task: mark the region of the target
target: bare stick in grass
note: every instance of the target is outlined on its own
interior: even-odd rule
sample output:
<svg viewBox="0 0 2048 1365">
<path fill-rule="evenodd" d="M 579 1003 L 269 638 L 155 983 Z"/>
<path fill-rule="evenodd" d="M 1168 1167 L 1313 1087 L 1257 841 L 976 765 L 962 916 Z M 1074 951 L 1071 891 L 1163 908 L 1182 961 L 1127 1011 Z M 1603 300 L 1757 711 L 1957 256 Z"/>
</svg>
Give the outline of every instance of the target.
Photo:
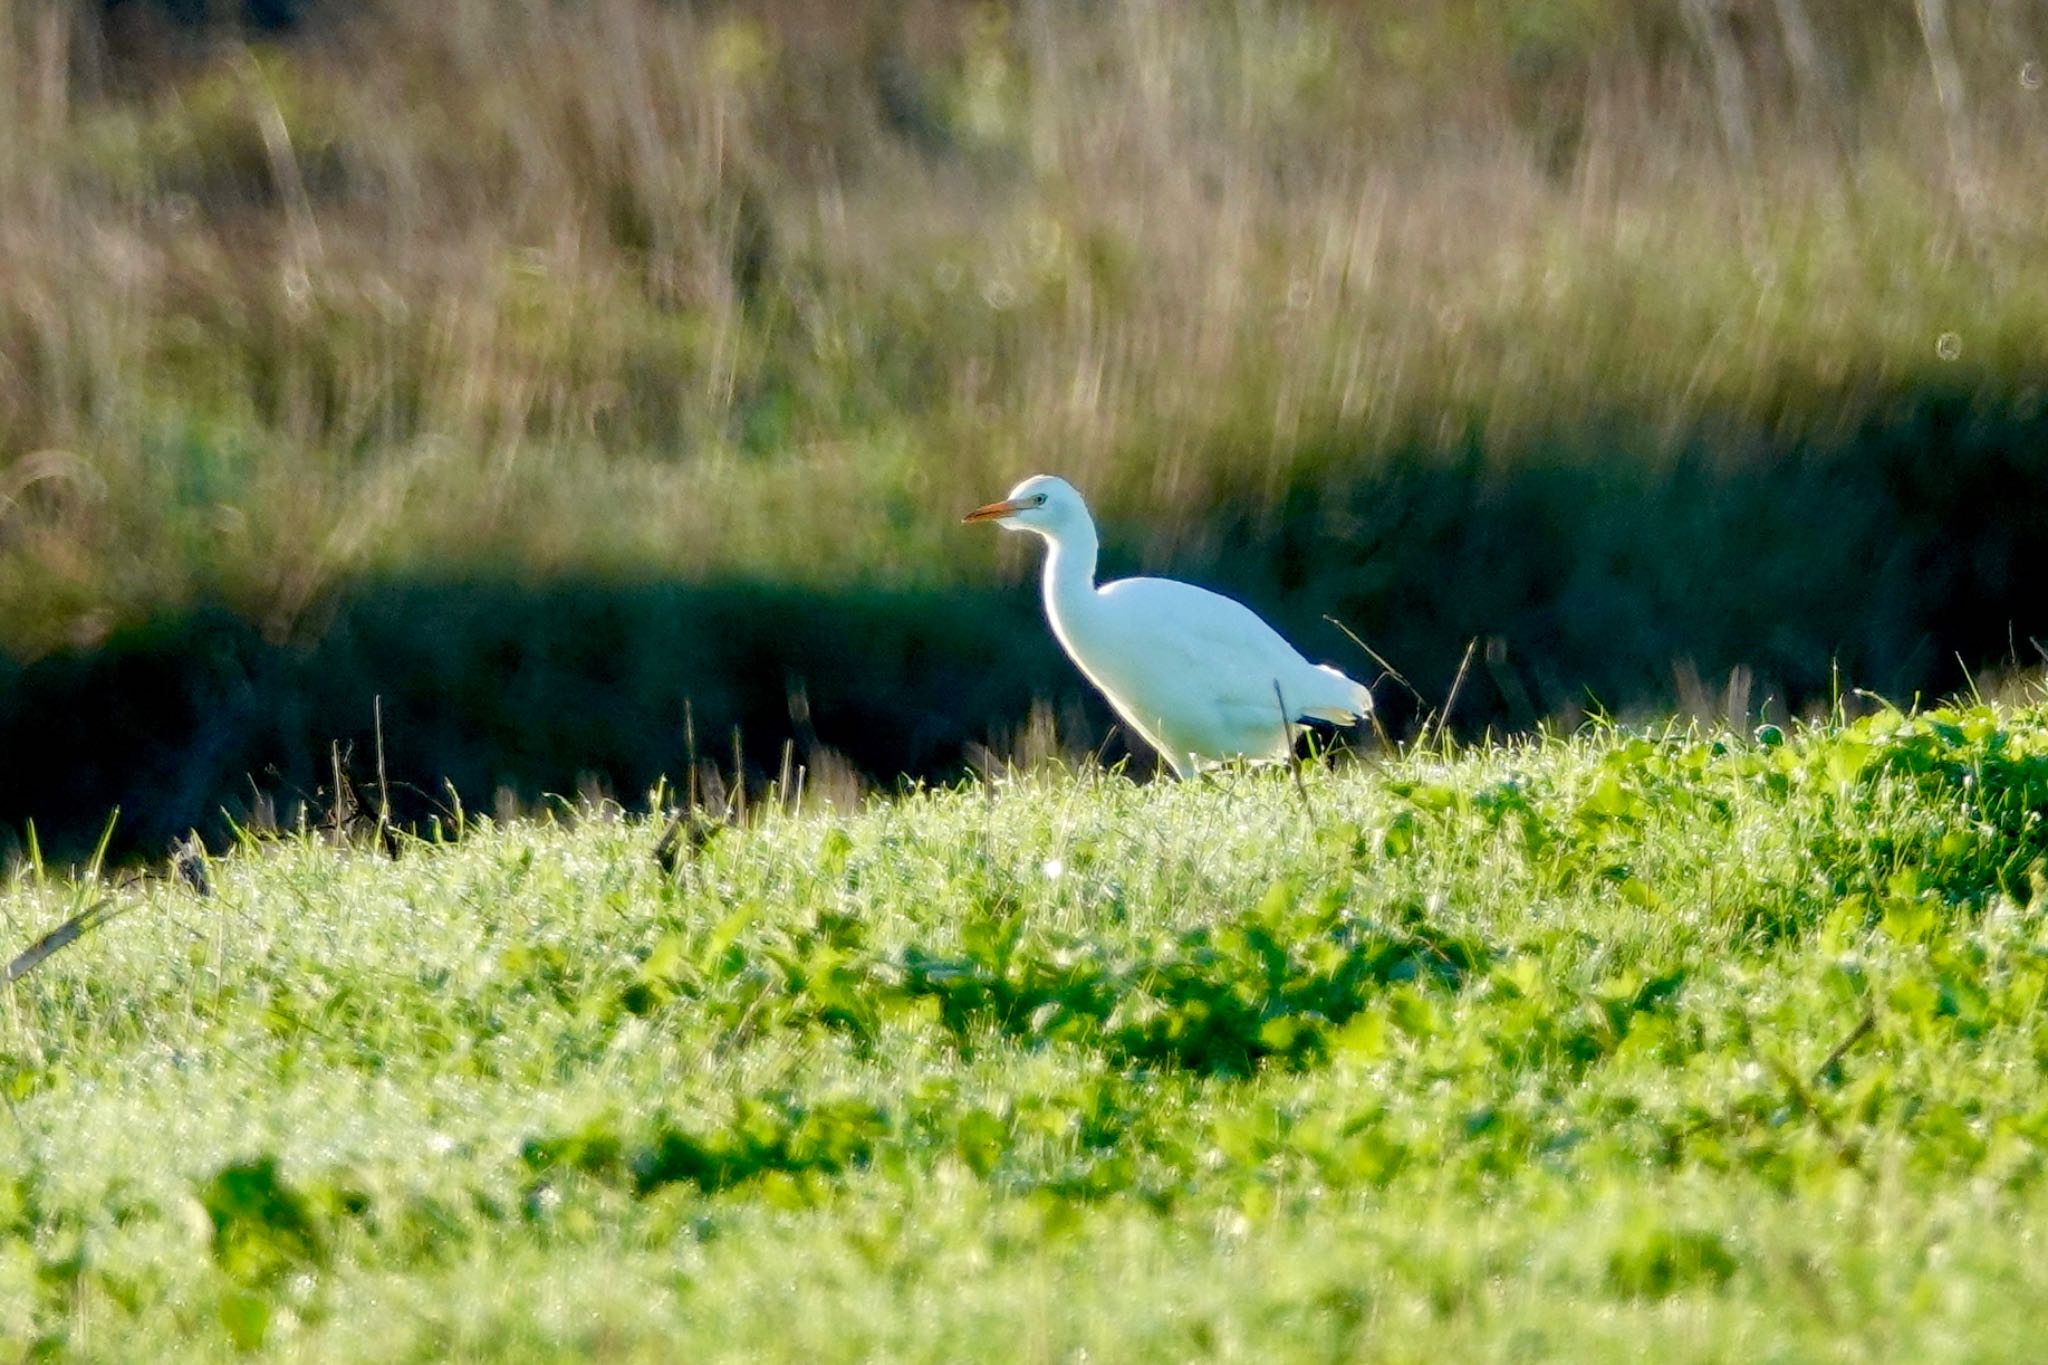
<svg viewBox="0 0 2048 1365">
<path fill-rule="evenodd" d="M 1099 770 L 1102 766 L 1107 750 L 1119 734 L 1119 725 L 1113 724 L 1107 728 L 1101 741 L 1096 748 L 1092 756 L 1094 765 Z"/>
<path fill-rule="evenodd" d="M 1811 1080 L 1804 1080 L 1787 1062 L 1757 1046 L 1755 1022 L 1746 1010 L 1739 1010 L 1744 1045 L 1751 1055 L 1784 1081 L 1792 1104 L 1814 1120 L 1846 1165 L 1860 1165 L 1862 1155 L 1853 1143 L 1845 1139 L 1811 1093 L 1863 1038 L 1874 1030 L 1876 1019 L 1874 1010 L 1869 1010 L 1813 1071 Z M 1679 1144 L 1702 1131 L 1732 1126 L 1738 1117 L 1735 1104 L 1724 1105 L 1720 1113 L 1702 1116 L 1669 1137 L 1672 1144 Z"/>
<path fill-rule="evenodd" d="M 731 730 L 731 738 L 734 769 L 733 793 L 740 821 L 744 824 L 747 814 L 746 782 L 741 733 L 736 723 Z"/>
<path fill-rule="evenodd" d="M 1 980 L 10 985 L 24 977 L 57 952 L 74 942 L 86 932 L 122 913 L 123 907 L 116 906 L 112 897 L 103 897 L 43 936 L 9 963 Z"/>
<path fill-rule="evenodd" d="M 1819 1085 L 1842 1060 L 1855 1045 L 1874 1030 L 1877 1018 L 1873 1009 L 1867 1011 L 1850 1033 L 1841 1040 L 1814 1071 L 1810 1085 Z"/>
<path fill-rule="evenodd" d="M 1476 650 L 1477 637 L 1473 637 L 1468 644 L 1444 706 L 1437 718 L 1434 742 L 1441 743 L 1446 738 L 1448 723 Z M 1424 744 L 1432 741 L 1425 737 Z"/>
<path fill-rule="evenodd" d="M 1423 700 L 1419 691 L 1392 665 L 1339 619 L 1326 614 L 1323 618 L 1338 629 L 1381 668 L 1384 676 L 1396 682 L 1406 690 L 1419 702 Z"/>
<path fill-rule="evenodd" d="M 1875 1027 L 1874 1012 L 1869 1011 L 1814 1072 L 1814 1080 L 1809 1082 L 1781 1057 L 1759 1046 L 1756 1040 L 1754 1022 L 1746 1011 L 1739 1011 L 1744 1024 L 1744 1041 L 1752 1056 L 1780 1078 L 1793 1105 L 1814 1121 L 1845 1165 L 1861 1166 L 1862 1154 L 1856 1145 L 1840 1132 L 1832 1118 L 1813 1095 L 1811 1088 L 1864 1036 Z"/>
<path fill-rule="evenodd" d="M 348 759 L 344 757 L 340 741 L 330 743 L 330 765 L 333 788 L 330 821 L 333 834 L 337 841 L 345 838 L 347 829 L 356 814 L 352 788 L 346 776 Z"/>
<path fill-rule="evenodd" d="M 692 699 L 686 696 L 684 700 L 684 734 L 686 754 L 686 781 L 685 804 L 688 809 L 696 810 L 700 803 L 700 781 Z"/>
<path fill-rule="evenodd" d="M 1423 700 L 1420 693 L 1403 675 L 1339 619 L 1326 614 L 1323 618 L 1337 628 L 1382 669 L 1382 677 L 1393 680 L 1410 693 L 1420 704 Z M 1375 708 L 1367 712 L 1367 720 L 1383 746 L 1390 749 L 1394 744 L 1384 727 Z"/>
<path fill-rule="evenodd" d="M 391 813 L 382 721 L 381 694 L 373 698 L 373 718 L 376 768 L 379 796 L 379 807 L 377 820 L 379 842 L 388 844 L 390 836 Z"/>
<path fill-rule="evenodd" d="M 1287 752 L 1284 761 L 1288 764 L 1293 777 L 1295 787 L 1306 816 L 1313 824 L 1314 814 L 1303 780 L 1300 763 L 1292 754 L 1293 723 L 1289 715 L 1277 678 L 1272 682 L 1282 726 L 1282 733 L 1287 742 Z"/>
<path fill-rule="evenodd" d="M 11 984 L 23 978 L 51 956 L 77 939 L 90 929 L 118 915 L 125 907 L 117 906 L 111 896 L 104 896 L 77 912 L 9 962 L 0 983 Z M 120 812 L 118 807 L 111 812 L 81 881 L 86 885 L 97 883 L 105 865 L 105 859 Z"/>
</svg>

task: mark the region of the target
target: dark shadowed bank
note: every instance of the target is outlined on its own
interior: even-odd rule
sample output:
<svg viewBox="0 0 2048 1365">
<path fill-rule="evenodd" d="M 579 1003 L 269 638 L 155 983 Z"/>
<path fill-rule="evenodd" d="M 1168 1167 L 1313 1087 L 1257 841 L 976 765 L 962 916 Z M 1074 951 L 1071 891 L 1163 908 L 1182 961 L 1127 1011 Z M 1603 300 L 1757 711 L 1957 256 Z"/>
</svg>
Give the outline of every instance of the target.
<svg viewBox="0 0 2048 1365">
<path fill-rule="evenodd" d="M 355 785 L 373 787 L 378 699 L 393 809 L 406 822 L 515 797 L 604 789 L 632 805 L 662 776 L 680 785 L 694 761 L 733 772 L 735 735 L 753 781 L 773 776 L 782 763 L 852 769 L 873 782 L 949 778 L 1017 746 L 1036 704 L 1051 710 L 1068 748 L 1093 749 L 1110 730 L 1109 717 L 1047 637 L 1028 583 L 909 590 L 854 582 L 832 591 L 767 583 L 470 580 L 357 583 L 308 616 L 296 639 L 276 640 L 225 610 L 203 610 L 30 663 L 0 662 L 0 839 L 18 847 L 31 818 L 46 852 L 79 857 L 118 805 L 117 849 L 152 857 L 190 828 L 218 841 L 236 819 L 330 809 L 337 745 Z M 2000 403 L 1963 391 L 1904 397 L 1834 443 L 1770 449 L 1768 433 L 1714 432 L 1656 462 L 1627 459 L 1585 436 L 1503 460 L 1485 450 L 1388 458 L 1373 478 L 1336 487 L 1306 481 L 1255 515 L 1219 489 L 1211 536 L 1169 563 L 1135 562 L 1142 528 L 1108 525 L 1104 574 L 1159 570 L 1225 588 L 1272 616 L 1310 654 L 1374 679 L 1378 669 L 1322 616 L 1338 616 L 1416 684 L 1421 700 L 1385 680 L 1376 688 L 1391 733 L 1412 733 L 1423 709 L 1443 704 L 1469 643 L 1480 642 L 1456 699 L 1455 729 L 1525 728 L 1602 709 L 1625 716 L 1674 707 L 1740 716 L 1821 708 L 1840 685 L 1899 698 L 1958 690 L 1987 669 L 2039 665 L 2048 635 L 2048 401 L 2038 392 Z M 1326 465 L 1308 450 L 1295 467 Z"/>
<path fill-rule="evenodd" d="M 752 778 L 775 774 L 788 741 L 796 764 L 850 764 L 869 776 L 957 773 L 968 760 L 970 740 L 998 743 L 1027 716 L 1034 695 L 1077 690 L 1035 635 L 1029 597 L 1008 593 L 813 592 L 770 585 L 468 582 L 363 585 L 330 605 L 310 638 L 277 643 L 226 610 L 207 610 L 9 671 L 0 683 L 0 741 L 11 758 L 0 818 L 17 829 L 34 816 L 43 845 L 75 853 L 96 837 L 112 805 L 121 807 L 116 847 L 145 853 L 191 827 L 219 840 L 234 822 L 332 815 L 338 749 L 348 784 L 375 803 L 378 709 L 391 806 L 401 822 L 492 808 L 498 798 L 603 790 L 635 805 L 662 775 L 683 782 L 693 765 L 733 773 L 736 746 Z"/>
</svg>

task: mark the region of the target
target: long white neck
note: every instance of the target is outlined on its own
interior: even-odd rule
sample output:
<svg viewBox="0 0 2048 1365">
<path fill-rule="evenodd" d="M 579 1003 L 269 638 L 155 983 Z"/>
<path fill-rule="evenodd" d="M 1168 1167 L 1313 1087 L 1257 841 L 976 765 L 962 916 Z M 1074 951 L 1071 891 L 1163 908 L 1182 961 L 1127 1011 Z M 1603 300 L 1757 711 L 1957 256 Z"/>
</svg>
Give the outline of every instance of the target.
<svg viewBox="0 0 2048 1365">
<path fill-rule="evenodd" d="M 1057 630 L 1085 615 L 1095 603 L 1095 579 L 1099 542 L 1094 526 L 1083 519 L 1078 526 L 1063 527 L 1058 535 L 1046 536 L 1048 550 L 1043 568 L 1042 585 L 1046 611 Z"/>
</svg>

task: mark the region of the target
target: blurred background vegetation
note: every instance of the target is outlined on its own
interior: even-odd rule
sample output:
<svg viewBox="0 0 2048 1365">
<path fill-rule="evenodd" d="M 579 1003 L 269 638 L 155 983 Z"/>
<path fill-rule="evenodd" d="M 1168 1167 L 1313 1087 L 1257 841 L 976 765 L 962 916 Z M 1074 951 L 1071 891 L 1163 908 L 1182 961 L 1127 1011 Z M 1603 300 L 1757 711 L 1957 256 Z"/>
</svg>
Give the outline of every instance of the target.
<svg viewBox="0 0 2048 1365">
<path fill-rule="evenodd" d="M 979 754 L 1092 748 L 1107 725 L 1038 622 L 1029 546 L 956 526 L 957 514 L 1041 469 L 1073 478 L 1105 521 L 1107 572 L 1162 571 L 1227 588 L 1276 618 L 1310 654 L 1378 674 L 1323 614 L 1360 633 L 1428 698 L 1380 686 L 1396 734 L 1443 700 L 1475 640 L 1455 719 L 1468 729 L 1673 708 L 1736 718 L 1823 706 L 1841 684 L 1907 695 L 2038 662 L 2048 631 L 2048 12 L 2027 0 L 1417 0 L 1404 3 L 508 0 L 0 0 L 0 828 L 77 843 L 118 803 L 131 847 L 332 799 L 335 741 L 364 775 L 376 697 L 402 805 L 602 786 L 630 798 L 657 775 L 745 756 L 871 779 L 955 773 Z"/>
</svg>

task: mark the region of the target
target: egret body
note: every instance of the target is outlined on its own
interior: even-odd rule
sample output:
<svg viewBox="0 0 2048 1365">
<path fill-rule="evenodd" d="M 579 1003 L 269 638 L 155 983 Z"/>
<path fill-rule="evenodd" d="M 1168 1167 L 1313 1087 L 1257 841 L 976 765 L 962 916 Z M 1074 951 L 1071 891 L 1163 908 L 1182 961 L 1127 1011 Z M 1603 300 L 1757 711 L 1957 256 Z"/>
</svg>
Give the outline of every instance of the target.
<svg viewBox="0 0 2048 1365">
<path fill-rule="evenodd" d="M 1261 618 L 1236 600 L 1178 581 L 1140 577 L 1095 585 L 1099 540 L 1081 494 L 1059 477 L 1040 475 L 1022 481 L 1004 499 L 970 512 L 964 519 L 1035 533 L 1047 542 L 1042 581 L 1045 610 L 1053 633 L 1075 664 L 1121 716 L 1183 777 L 1205 764 L 1234 758 L 1273 759 L 1289 756 L 1299 724 L 1310 718 L 1348 725 L 1369 714 L 1373 705 L 1369 689 L 1333 668 L 1310 663 Z"/>
</svg>

